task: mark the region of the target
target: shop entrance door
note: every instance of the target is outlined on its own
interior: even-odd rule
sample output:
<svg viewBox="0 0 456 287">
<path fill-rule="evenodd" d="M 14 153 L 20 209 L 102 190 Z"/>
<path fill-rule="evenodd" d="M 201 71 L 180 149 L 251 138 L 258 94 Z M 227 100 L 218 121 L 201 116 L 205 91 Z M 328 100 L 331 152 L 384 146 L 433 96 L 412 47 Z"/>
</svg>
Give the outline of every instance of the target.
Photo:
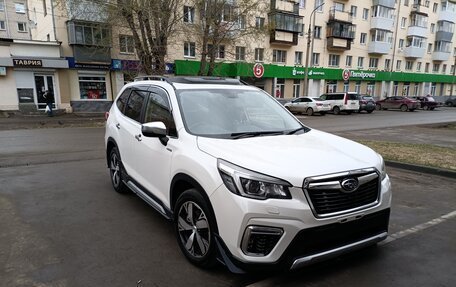
<svg viewBox="0 0 456 287">
<path fill-rule="evenodd" d="M 35 82 L 37 97 L 37 105 L 38 109 L 45 109 L 46 105 L 46 101 L 43 96 L 43 95 L 47 89 L 48 90 L 54 95 L 54 99 L 53 108 L 55 108 L 55 98 L 56 98 L 54 86 L 54 76 L 52 75 L 41 75 L 35 74 L 34 79 L 35 77 Z"/>
</svg>

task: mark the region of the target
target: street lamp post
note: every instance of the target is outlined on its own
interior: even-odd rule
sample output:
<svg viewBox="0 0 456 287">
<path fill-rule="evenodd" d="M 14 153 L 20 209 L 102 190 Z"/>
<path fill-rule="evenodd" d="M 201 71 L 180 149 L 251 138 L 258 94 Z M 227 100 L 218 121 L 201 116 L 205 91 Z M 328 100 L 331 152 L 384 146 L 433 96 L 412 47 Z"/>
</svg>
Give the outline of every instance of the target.
<svg viewBox="0 0 456 287">
<path fill-rule="evenodd" d="M 314 28 L 312 24 L 312 18 L 314 15 L 315 11 L 316 11 L 325 4 L 324 2 L 319 5 L 313 9 L 310 16 L 308 28 L 307 39 L 306 54 L 305 67 L 304 88 L 304 96 L 308 98 L 308 91 L 309 87 L 308 80 L 308 76 L 309 56 L 309 50 L 310 46 L 313 41 L 314 35 L 313 36 L 314 31 L 313 30 Z"/>
<path fill-rule="evenodd" d="M 450 97 L 453 97 L 453 90 L 454 82 L 456 75 L 456 55 L 454 55 L 454 62 L 452 74 L 453 78 L 452 76 L 451 86 L 450 93 Z"/>
</svg>

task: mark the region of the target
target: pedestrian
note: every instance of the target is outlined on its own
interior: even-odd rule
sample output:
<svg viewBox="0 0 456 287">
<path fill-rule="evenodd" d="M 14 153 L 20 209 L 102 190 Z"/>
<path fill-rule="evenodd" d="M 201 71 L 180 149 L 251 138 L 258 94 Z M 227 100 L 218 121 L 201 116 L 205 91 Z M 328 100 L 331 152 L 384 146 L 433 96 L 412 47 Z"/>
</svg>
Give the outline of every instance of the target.
<svg viewBox="0 0 456 287">
<path fill-rule="evenodd" d="M 49 117 L 52 117 L 53 115 L 53 111 L 52 106 L 54 102 L 54 96 L 52 92 L 53 91 L 46 90 L 44 94 L 43 95 L 43 99 L 44 97 L 47 107 L 46 105 L 46 110 Z"/>
</svg>

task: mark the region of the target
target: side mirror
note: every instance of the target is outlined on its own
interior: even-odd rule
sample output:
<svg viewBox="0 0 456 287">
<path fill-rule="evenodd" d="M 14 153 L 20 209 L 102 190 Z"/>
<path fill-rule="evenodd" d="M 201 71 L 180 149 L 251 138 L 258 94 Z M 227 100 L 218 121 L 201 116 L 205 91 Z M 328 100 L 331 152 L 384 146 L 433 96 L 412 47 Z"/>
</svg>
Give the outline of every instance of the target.
<svg viewBox="0 0 456 287">
<path fill-rule="evenodd" d="M 159 139 L 162 144 L 166 146 L 169 139 L 167 136 L 166 125 L 162 122 L 150 122 L 142 125 L 141 130 L 142 134 L 146 137 L 155 137 Z"/>
</svg>

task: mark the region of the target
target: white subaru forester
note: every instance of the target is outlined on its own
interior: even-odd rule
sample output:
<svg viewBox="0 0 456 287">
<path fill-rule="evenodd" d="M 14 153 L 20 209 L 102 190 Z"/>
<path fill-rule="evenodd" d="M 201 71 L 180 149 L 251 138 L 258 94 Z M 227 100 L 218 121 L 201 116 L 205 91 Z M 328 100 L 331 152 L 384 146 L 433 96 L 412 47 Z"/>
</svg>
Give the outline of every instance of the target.
<svg viewBox="0 0 456 287">
<path fill-rule="evenodd" d="M 391 200 L 391 185 L 381 156 L 367 147 L 346 139 L 306 127 L 272 97 L 262 90 L 246 85 L 235 79 L 186 77 L 146 77 L 124 87 L 110 109 L 106 125 L 105 139 L 107 160 L 114 189 L 119 192 L 134 192 L 174 224 L 180 248 L 189 261 L 201 267 L 212 267 L 218 260 L 234 272 L 268 267 L 294 269 L 376 243 L 387 237 Z"/>
</svg>

